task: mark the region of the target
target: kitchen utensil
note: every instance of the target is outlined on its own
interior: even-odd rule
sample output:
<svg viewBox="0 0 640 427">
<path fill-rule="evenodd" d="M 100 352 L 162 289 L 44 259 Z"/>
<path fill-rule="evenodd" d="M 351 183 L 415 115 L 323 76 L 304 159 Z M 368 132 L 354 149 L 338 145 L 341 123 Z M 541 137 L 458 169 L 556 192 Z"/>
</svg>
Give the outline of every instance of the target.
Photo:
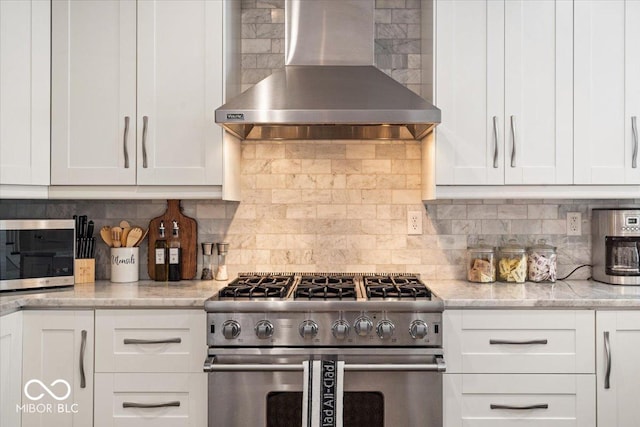
<svg viewBox="0 0 640 427">
<path fill-rule="evenodd" d="M 203 256 L 203 267 L 201 275 L 201 280 L 213 280 L 213 275 L 212 264 L 213 248 L 215 247 L 215 243 L 209 243 L 203 242 L 201 244 Z"/>
<path fill-rule="evenodd" d="M 134 246 L 139 246 L 146 237 L 148 233 L 149 229 L 147 228 L 144 232 L 143 234 L 135 244 Z"/>
<path fill-rule="evenodd" d="M 155 248 L 155 243 L 159 236 L 159 230 L 160 222 L 164 220 L 164 224 L 172 224 L 173 220 L 178 221 L 180 228 L 179 239 L 182 250 L 181 255 L 182 260 L 181 265 L 181 278 L 185 280 L 191 280 L 195 278 L 197 273 L 197 222 L 192 218 L 185 216 L 182 212 L 179 200 L 167 200 L 167 209 L 164 214 L 151 220 L 149 224 L 149 248 Z M 155 280 L 155 250 L 148 250 L 148 271 L 150 278 Z"/>
<path fill-rule="evenodd" d="M 127 238 L 130 231 L 131 231 L 131 227 L 122 228 L 121 226 L 122 230 L 121 236 L 120 240 L 122 248 L 127 246 Z"/>
<path fill-rule="evenodd" d="M 125 243 L 126 248 L 127 247 L 133 247 L 137 246 L 137 242 L 139 241 L 143 234 L 143 229 L 137 226 L 133 226 L 135 227 L 130 228 L 127 235 Z"/>
<path fill-rule="evenodd" d="M 95 225 L 93 220 L 88 221 L 86 237 L 92 238 L 94 233 L 94 229 Z"/>
<path fill-rule="evenodd" d="M 121 220 L 119 224 L 120 228 L 124 229 L 126 228 L 130 228 L 131 226 L 129 222 L 125 220 Z"/>
<path fill-rule="evenodd" d="M 122 228 L 118 226 L 116 226 L 111 228 L 112 238 L 112 243 L 113 247 L 117 248 L 121 247 L 121 242 Z"/>
<path fill-rule="evenodd" d="M 112 247 L 113 247 L 112 235 L 110 226 L 103 226 L 100 230 L 100 235 L 103 240 L 107 246 Z"/>
</svg>

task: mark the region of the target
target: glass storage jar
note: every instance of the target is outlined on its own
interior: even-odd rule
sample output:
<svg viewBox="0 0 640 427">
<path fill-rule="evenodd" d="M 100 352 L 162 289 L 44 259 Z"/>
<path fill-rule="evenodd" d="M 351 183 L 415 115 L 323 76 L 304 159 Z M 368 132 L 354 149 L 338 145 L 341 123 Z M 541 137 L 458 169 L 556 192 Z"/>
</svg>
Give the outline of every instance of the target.
<svg viewBox="0 0 640 427">
<path fill-rule="evenodd" d="M 467 278 L 469 282 L 482 283 L 490 283 L 496 281 L 496 267 L 495 250 L 493 246 L 486 244 L 483 239 L 479 239 L 477 244 L 467 247 Z"/>
<path fill-rule="evenodd" d="M 535 282 L 555 282 L 557 277 L 557 260 L 556 247 L 546 244 L 546 239 L 540 239 L 537 243 L 531 246 L 528 250 L 528 280 Z"/>
<path fill-rule="evenodd" d="M 511 239 L 508 243 L 499 248 L 498 257 L 498 266 L 497 270 L 498 280 L 502 282 L 506 282 L 525 283 L 527 276 L 527 255 L 524 246 L 517 243 L 515 239 Z"/>
</svg>

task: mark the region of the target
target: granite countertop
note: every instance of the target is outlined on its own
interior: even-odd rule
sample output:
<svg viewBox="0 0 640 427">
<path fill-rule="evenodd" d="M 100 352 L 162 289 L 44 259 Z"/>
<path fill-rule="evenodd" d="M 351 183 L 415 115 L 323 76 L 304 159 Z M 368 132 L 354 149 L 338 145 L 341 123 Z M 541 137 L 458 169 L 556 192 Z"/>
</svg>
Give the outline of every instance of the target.
<svg viewBox="0 0 640 427">
<path fill-rule="evenodd" d="M 427 284 L 436 295 L 443 300 L 445 309 L 468 308 L 543 308 L 618 309 L 623 308 L 640 309 L 640 286 L 615 286 L 587 280 L 561 281 L 554 283 L 538 283 L 510 284 L 504 283 L 480 284 L 457 280 L 426 280 Z M 108 281 L 76 285 L 72 288 L 37 293 L 13 294 L 1 294 L 0 299 L 0 315 L 23 309 L 106 308 L 185 308 L 203 309 L 205 300 L 216 294 L 227 282 L 193 280 L 187 281 L 162 283 L 148 280 L 134 283 L 112 283 Z"/>
</svg>

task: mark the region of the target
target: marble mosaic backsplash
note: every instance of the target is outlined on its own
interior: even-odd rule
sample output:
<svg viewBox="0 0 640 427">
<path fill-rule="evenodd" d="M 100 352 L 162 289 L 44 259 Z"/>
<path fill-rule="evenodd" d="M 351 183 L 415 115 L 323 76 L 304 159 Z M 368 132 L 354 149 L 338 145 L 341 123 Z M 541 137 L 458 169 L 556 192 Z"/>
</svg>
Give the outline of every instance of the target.
<svg viewBox="0 0 640 427">
<path fill-rule="evenodd" d="M 424 279 L 465 279 L 465 248 L 480 237 L 496 245 L 513 237 L 523 244 L 531 244 L 541 238 L 558 247 L 559 277 L 581 264 L 590 263 L 590 209 L 597 207 L 640 206 L 640 199 L 630 200 L 438 200 L 424 205 L 420 199 L 420 144 L 413 141 L 373 141 L 361 142 L 296 141 L 244 143 L 241 163 L 243 201 L 189 200 L 182 202 L 185 214 L 198 220 L 198 242 L 229 242 L 228 267 L 230 276 L 242 271 L 284 271 L 405 272 L 420 273 Z M 167 204 L 164 200 L 144 201 L 34 201 L 0 200 L 0 218 L 70 218 L 75 214 L 85 214 L 96 222 L 96 230 L 105 225 L 115 225 L 122 219 L 146 227 L 151 219 L 163 213 Z M 566 236 L 566 212 L 582 212 L 582 236 Z M 423 235 L 407 235 L 407 213 L 418 209 L 423 215 Z M 109 279 L 108 249 L 100 242 L 97 253 L 97 279 Z M 589 269 L 581 269 L 574 278 L 589 278 Z M 147 258 L 147 244 L 142 244 L 140 257 Z M 141 278 L 148 278 L 144 263 L 139 274 Z"/>
</svg>

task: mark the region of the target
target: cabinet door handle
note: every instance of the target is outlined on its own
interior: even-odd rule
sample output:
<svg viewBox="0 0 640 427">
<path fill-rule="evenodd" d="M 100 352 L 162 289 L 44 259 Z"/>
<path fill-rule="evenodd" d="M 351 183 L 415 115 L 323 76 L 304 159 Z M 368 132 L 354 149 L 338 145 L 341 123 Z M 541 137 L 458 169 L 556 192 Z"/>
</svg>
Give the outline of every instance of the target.
<svg viewBox="0 0 640 427">
<path fill-rule="evenodd" d="M 124 340 L 124 344 L 156 344 L 177 343 L 181 343 L 181 338 L 177 337 L 178 338 L 159 339 L 155 340 L 139 339 L 133 339 L 125 338 Z"/>
<path fill-rule="evenodd" d="M 130 118 L 129 116 L 125 116 L 124 119 L 125 124 L 124 127 L 123 139 L 124 161 L 124 166 L 125 168 L 129 168 L 129 159 L 127 143 L 128 139 L 129 126 Z"/>
<path fill-rule="evenodd" d="M 632 131 L 633 145 L 632 164 L 632 168 L 637 168 L 638 150 L 638 144 L 639 144 L 638 140 L 637 117 L 638 116 L 632 116 L 631 119 Z"/>
<path fill-rule="evenodd" d="M 497 116 L 493 116 L 493 120 L 494 142 L 494 147 L 493 164 L 493 168 L 498 168 L 498 146 L 499 142 L 498 137 L 498 120 Z"/>
<path fill-rule="evenodd" d="M 84 360 L 87 338 L 87 331 L 82 329 L 81 334 L 81 339 L 80 356 L 79 360 L 80 378 L 80 388 L 86 388 L 86 379 L 84 365 Z"/>
<path fill-rule="evenodd" d="M 549 405 L 547 404 L 520 405 L 512 405 L 494 404 L 490 404 L 490 409 L 499 409 L 520 410 L 543 409 L 548 409 Z"/>
<path fill-rule="evenodd" d="M 511 168 L 516 167 L 516 129 L 515 116 L 512 115 L 510 119 L 511 121 L 512 144 L 511 161 Z"/>
<path fill-rule="evenodd" d="M 521 340 L 511 340 L 493 339 L 489 340 L 490 345 L 521 345 L 544 344 L 549 344 L 547 339 Z"/>
<path fill-rule="evenodd" d="M 604 381 L 604 389 L 610 389 L 610 385 L 611 363 L 611 350 L 610 345 L 609 332 L 605 330 L 604 335 L 604 344 L 606 356 L 606 369 Z"/>
<path fill-rule="evenodd" d="M 122 405 L 123 408 L 151 408 L 174 407 L 180 407 L 180 401 L 170 401 L 172 402 L 154 403 L 147 403 L 127 402 L 123 402 Z"/>
<path fill-rule="evenodd" d="M 148 116 L 143 116 L 143 123 L 142 144 L 142 148 L 143 164 L 143 168 L 148 168 L 147 157 L 146 143 L 148 124 Z"/>
</svg>

